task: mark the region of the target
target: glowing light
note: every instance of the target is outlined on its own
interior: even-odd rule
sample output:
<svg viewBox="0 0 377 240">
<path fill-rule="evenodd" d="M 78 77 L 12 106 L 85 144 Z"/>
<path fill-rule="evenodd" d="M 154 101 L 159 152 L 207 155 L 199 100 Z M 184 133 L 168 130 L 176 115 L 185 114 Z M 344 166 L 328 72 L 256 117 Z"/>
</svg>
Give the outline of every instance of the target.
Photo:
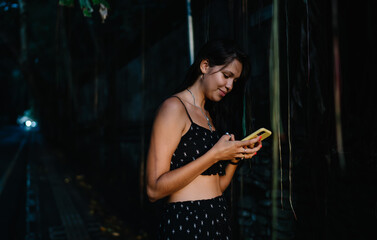
<svg viewBox="0 0 377 240">
<path fill-rule="evenodd" d="M 30 120 L 27 120 L 25 123 L 26 126 L 29 127 L 33 124 L 32 123 Z"/>
</svg>

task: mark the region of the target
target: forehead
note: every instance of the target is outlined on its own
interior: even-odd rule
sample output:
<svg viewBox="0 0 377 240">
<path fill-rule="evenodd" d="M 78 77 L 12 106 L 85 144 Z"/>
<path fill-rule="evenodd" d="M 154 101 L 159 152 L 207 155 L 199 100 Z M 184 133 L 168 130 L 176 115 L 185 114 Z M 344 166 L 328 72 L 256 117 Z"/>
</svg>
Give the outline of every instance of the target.
<svg viewBox="0 0 377 240">
<path fill-rule="evenodd" d="M 235 77 L 236 78 L 240 77 L 242 70 L 242 64 L 239 60 L 235 59 L 227 65 L 214 66 L 213 69 L 215 72 L 220 71 L 231 72 Z"/>
</svg>

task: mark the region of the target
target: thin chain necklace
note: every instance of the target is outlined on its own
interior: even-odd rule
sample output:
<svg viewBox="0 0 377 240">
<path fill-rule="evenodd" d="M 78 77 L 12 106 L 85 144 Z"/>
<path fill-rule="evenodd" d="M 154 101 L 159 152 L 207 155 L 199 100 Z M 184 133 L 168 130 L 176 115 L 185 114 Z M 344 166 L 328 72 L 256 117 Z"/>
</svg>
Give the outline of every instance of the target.
<svg viewBox="0 0 377 240">
<path fill-rule="evenodd" d="M 201 107 L 197 106 L 195 102 L 195 98 L 192 92 L 187 88 L 186 90 L 192 95 L 193 99 L 194 106 L 200 109 L 205 118 L 206 118 L 207 122 L 208 125 L 211 132 L 213 131 L 213 128 L 208 117 L 204 112 Z"/>
</svg>

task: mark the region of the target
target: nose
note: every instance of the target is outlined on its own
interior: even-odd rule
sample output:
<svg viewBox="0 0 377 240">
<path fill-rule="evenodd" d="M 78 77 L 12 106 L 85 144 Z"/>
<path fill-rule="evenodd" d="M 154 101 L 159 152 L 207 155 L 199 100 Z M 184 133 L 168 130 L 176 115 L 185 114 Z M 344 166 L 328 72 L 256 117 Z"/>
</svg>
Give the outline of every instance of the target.
<svg viewBox="0 0 377 240">
<path fill-rule="evenodd" d="M 225 87 L 229 93 L 232 89 L 233 87 L 233 79 L 228 79 L 226 83 Z"/>
</svg>

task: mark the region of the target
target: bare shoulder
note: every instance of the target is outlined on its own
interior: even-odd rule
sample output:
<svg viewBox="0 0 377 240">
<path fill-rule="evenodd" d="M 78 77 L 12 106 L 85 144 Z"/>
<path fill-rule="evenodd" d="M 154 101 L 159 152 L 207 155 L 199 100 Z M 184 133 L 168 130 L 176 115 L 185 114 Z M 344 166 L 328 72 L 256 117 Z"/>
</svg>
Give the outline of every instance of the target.
<svg viewBox="0 0 377 240">
<path fill-rule="evenodd" d="M 181 116 L 181 114 L 185 112 L 184 106 L 183 105 L 178 98 L 174 97 L 171 97 L 162 102 L 162 103 L 159 108 L 158 113 L 158 115 L 164 115 L 166 114 L 173 117 L 176 116 Z"/>
<path fill-rule="evenodd" d="M 185 108 L 178 98 L 174 97 L 171 97 L 163 101 L 158 110 L 157 113 L 155 120 L 155 125 L 160 128 L 160 127 L 165 128 L 171 128 L 168 130 L 176 129 L 180 131 L 184 131 L 187 127 L 188 120 Z"/>
</svg>

